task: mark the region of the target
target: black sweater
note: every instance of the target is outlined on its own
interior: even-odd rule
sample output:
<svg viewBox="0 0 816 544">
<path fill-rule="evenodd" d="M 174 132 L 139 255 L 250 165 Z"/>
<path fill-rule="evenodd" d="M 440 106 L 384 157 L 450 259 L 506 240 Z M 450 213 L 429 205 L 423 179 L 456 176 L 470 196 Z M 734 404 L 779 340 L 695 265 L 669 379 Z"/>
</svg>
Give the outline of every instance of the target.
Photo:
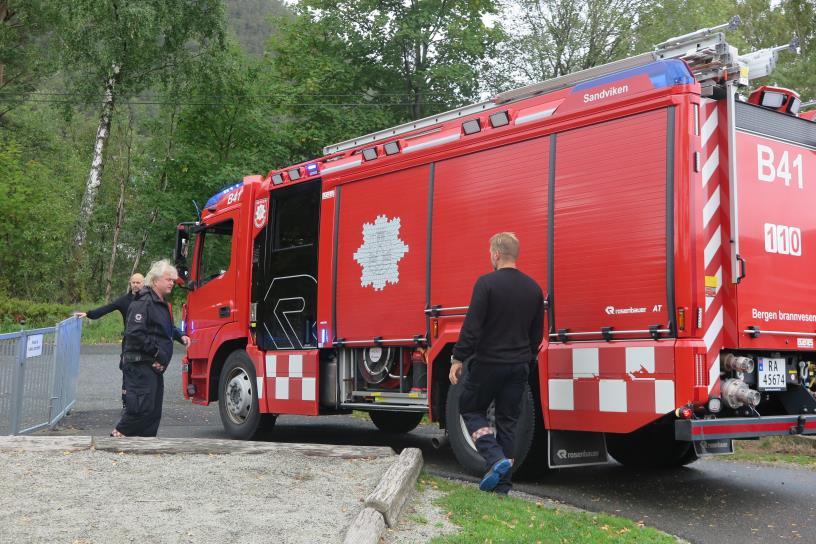
<svg viewBox="0 0 816 544">
<path fill-rule="evenodd" d="M 460 333 L 459 339 L 453 350 L 455 360 L 464 361 L 473 355 L 479 363 L 528 363 L 533 360 L 543 339 L 544 304 L 542 290 L 534 280 L 515 268 L 503 268 L 479 277 L 474 287 L 469 308 Z"/>
<path fill-rule="evenodd" d="M 100 318 L 114 311 L 119 311 L 122 316 L 123 324 L 124 325 L 129 307 L 134 298 L 133 292 L 129 291 L 125 294 L 108 304 L 95 309 L 89 310 L 86 313 L 88 318 L 95 320 Z"/>
</svg>

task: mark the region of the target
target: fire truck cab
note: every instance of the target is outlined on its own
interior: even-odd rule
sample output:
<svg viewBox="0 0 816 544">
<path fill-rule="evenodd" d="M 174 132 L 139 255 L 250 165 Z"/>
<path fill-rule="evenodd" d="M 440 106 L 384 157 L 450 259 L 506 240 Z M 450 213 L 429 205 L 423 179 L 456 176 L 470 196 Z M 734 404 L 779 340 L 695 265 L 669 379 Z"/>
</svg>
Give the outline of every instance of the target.
<svg viewBox="0 0 816 544">
<path fill-rule="evenodd" d="M 315 415 L 367 411 L 376 427 L 389 432 L 409 432 L 426 416 L 446 429 L 456 457 L 469 470 L 479 474 L 484 467 L 458 415 L 458 388 L 448 383 L 449 361 L 477 276 L 489 272 L 487 238 L 497 231 L 514 231 L 521 241 L 520 268 L 539 282 L 546 296 L 546 331 L 522 405 L 516 462 L 531 472 L 605 462 L 609 457 L 634 466 L 680 466 L 702 455 L 733 452 L 733 440 L 774 434 L 816 434 L 814 339 L 816 335 L 816 216 L 810 211 L 816 199 L 816 125 L 789 110 L 740 98 L 738 91 L 751 80 L 751 68 L 772 66 L 781 47 L 740 56 L 724 39 L 725 25 L 668 40 L 652 52 L 498 95 L 493 99 L 326 147 L 323 157 L 241 180 L 210 198 L 198 222 L 179 225 L 175 257 L 190 291 L 182 318 L 191 341 L 183 365 L 185 395 L 195 403 L 218 402 L 223 423 L 230 436 L 246 439 L 284 414 Z"/>
</svg>

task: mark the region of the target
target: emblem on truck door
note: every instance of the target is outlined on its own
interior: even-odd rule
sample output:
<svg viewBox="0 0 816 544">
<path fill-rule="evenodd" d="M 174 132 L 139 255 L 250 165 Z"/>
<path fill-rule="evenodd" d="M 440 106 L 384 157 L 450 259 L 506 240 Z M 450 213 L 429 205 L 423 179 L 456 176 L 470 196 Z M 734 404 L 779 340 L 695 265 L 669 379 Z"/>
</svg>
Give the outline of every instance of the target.
<svg viewBox="0 0 816 544">
<path fill-rule="evenodd" d="M 398 263 L 410 249 L 398 236 L 402 220 L 398 217 L 389 220 L 385 215 L 379 215 L 373 223 L 363 223 L 363 243 L 353 255 L 354 260 L 359 263 L 362 269 L 361 276 L 361 287 L 373 286 L 375 291 L 383 290 L 387 283 L 397 284 L 399 280 L 399 272 Z"/>
<path fill-rule="evenodd" d="M 266 221 L 268 206 L 266 198 L 265 199 L 257 200 L 255 204 L 254 223 L 255 228 L 259 228 L 263 227 Z"/>
</svg>

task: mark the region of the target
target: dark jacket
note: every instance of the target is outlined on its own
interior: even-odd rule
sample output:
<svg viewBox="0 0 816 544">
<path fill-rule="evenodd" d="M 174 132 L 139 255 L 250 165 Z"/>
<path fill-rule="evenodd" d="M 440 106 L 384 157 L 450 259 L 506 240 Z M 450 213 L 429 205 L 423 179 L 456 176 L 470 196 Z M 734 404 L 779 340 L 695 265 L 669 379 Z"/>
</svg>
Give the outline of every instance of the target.
<svg viewBox="0 0 816 544">
<path fill-rule="evenodd" d="M 542 290 L 534 280 L 515 268 L 503 268 L 479 277 L 474 287 L 469 307 L 458 341 L 453 350 L 455 360 L 464 361 L 474 355 L 478 363 L 530 363 L 536 355 L 543 338 L 544 303 Z"/>
<path fill-rule="evenodd" d="M 123 324 L 124 325 L 129 307 L 134 299 L 133 293 L 129 290 L 128 292 L 110 303 L 95 309 L 89 310 L 86 313 L 88 318 L 95 320 L 100 318 L 114 311 L 119 311 L 122 316 Z"/>
<path fill-rule="evenodd" d="M 155 293 L 151 287 L 145 287 L 137 294 L 128 311 L 125 329 L 123 361 L 128 362 L 142 361 L 151 363 L 157 361 L 166 367 L 172 358 L 173 350 L 173 339 L 180 341 L 182 335 L 174 325 L 170 305 Z"/>
</svg>

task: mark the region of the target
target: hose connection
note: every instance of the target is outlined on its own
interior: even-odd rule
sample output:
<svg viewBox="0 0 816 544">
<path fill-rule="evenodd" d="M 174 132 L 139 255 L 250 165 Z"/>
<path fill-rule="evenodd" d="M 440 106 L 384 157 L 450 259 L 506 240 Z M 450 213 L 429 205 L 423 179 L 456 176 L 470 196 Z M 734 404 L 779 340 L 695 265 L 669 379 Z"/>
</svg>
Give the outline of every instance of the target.
<svg viewBox="0 0 816 544">
<path fill-rule="evenodd" d="M 743 356 L 738 356 L 731 353 L 722 354 L 721 361 L 723 370 L 728 371 L 732 371 L 748 373 L 752 373 L 755 367 L 755 363 L 751 358 Z"/>
<path fill-rule="evenodd" d="M 741 380 L 735 379 L 727 379 L 721 386 L 721 393 L 723 401 L 731 408 L 735 409 L 746 405 L 754 407 L 760 403 L 761 397 L 760 392 L 750 389 L 746 383 Z"/>
</svg>

